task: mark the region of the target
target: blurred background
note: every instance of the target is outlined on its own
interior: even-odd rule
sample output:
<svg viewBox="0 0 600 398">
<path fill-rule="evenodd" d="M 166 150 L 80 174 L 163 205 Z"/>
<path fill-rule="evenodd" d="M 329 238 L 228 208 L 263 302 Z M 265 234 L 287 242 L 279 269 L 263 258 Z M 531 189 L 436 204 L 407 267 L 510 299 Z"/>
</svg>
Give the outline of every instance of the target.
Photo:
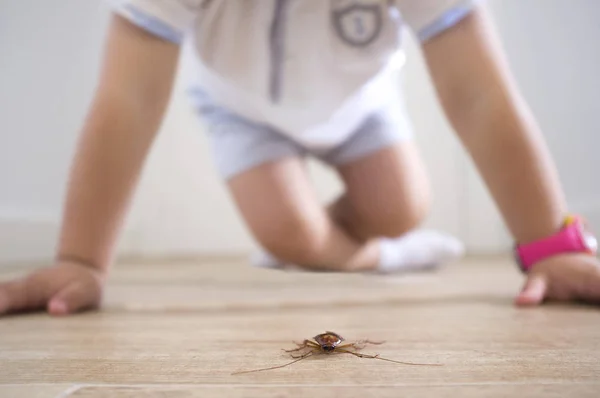
<svg viewBox="0 0 600 398">
<path fill-rule="evenodd" d="M 103 0 L 0 0 L 0 265 L 42 261 L 51 258 L 59 230 L 65 184 L 74 146 L 94 91 L 109 10 Z M 587 216 L 597 228 L 600 224 L 600 188 L 595 173 L 600 167 L 600 158 L 595 156 L 600 137 L 597 133 L 597 117 L 600 112 L 600 79 L 598 75 L 600 60 L 600 0 L 488 0 L 514 73 L 544 132 L 558 166 L 571 208 Z M 183 94 L 184 87 L 179 79 L 172 102 L 158 138 L 149 157 L 120 245 L 120 254 L 126 256 L 240 255 L 249 252 L 254 245 L 213 166 L 202 123 L 196 117 Z M 426 225 L 452 233 L 463 239 L 471 253 L 502 253 L 512 245 L 505 227 L 474 168 L 455 138 L 437 103 L 419 51 L 409 35 L 404 43 L 409 59 L 402 80 L 419 142 L 435 192 L 435 203 Z M 337 176 L 317 163 L 310 163 L 312 175 L 322 200 L 333 197 L 341 188 Z"/>
</svg>

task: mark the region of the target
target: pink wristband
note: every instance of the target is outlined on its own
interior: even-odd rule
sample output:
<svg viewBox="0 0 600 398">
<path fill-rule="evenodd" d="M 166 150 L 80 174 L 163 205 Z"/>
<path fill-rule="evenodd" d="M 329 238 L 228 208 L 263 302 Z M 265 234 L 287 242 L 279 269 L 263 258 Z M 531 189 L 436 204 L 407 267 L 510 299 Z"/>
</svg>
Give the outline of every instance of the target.
<svg viewBox="0 0 600 398">
<path fill-rule="evenodd" d="M 582 219 L 578 217 L 568 216 L 563 227 L 554 235 L 527 244 L 519 245 L 515 249 L 517 260 L 523 271 L 526 272 L 535 264 L 549 257 L 560 254 L 581 252 L 579 253 L 584 253 L 595 254 L 597 249 L 597 242 L 594 236 L 586 230 Z"/>
</svg>

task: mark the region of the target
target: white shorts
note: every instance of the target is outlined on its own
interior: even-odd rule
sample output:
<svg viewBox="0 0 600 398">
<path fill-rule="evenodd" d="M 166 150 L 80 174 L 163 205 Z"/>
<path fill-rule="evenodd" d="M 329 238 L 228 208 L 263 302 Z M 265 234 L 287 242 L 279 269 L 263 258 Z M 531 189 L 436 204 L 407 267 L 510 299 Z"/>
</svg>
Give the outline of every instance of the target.
<svg viewBox="0 0 600 398">
<path fill-rule="evenodd" d="M 215 163 L 218 171 L 224 179 L 229 179 L 238 174 L 265 163 L 292 156 L 302 157 L 311 156 L 335 167 L 354 161 L 402 141 L 412 139 L 413 133 L 403 109 L 398 108 L 397 104 L 377 111 L 365 117 L 361 124 L 344 141 L 325 147 L 310 147 L 295 141 L 287 135 L 268 125 L 249 120 L 211 101 L 206 94 L 200 102 L 200 95 L 197 91 L 194 95 L 196 109 L 206 126 Z"/>
</svg>

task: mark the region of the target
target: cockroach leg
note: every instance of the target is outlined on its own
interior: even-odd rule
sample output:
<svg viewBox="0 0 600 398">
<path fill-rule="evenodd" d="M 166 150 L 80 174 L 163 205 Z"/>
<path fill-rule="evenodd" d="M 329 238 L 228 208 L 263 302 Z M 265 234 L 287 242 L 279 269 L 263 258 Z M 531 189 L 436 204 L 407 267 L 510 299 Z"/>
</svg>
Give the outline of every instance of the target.
<svg viewBox="0 0 600 398">
<path fill-rule="evenodd" d="M 407 365 L 422 366 L 444 366 L 441 364 L 436 364 L 416 363 L 400 361 L 384 358 L 379 356 L 379 354 L 373 355 L 362 354 L 347 350 L 343 348 L 339 348 L 335 350 L 337 351 L 350 354 L 360 358 L 378 359 L 381 360 L 401 364 Z"/>
<path fill-rule="evenodd" d="M 364 348 L 368 345 L 379 345 L 385 343 L 385 341 L 376 342 L 368 340 L 360 340 L 353 343 L 349 343 L 338 346 L 337 348 L 346 348 L 351 347 L 357 350 L 360 350 Z"/>
<path fill-rule="evenodd" d="M 298 347 L 294 349 L 286 350 L 287 349 L 282 349 L 283 351 L 288 353 L 292 352 L 296 352 L 306 348 L 319 348 L 319 345 L 309 340 L 305 340 L 301 343 L 295 343 Z"/>
<path fill-rule="evenodd" d="M 309 351 L 309 352 L 298 357 L 292 361 L 285 364 L 266 368 L 257 369 L 245 371 L 240 371 L 232 373 L 232 375 L 234 375 L 246 373 L 259 372 L 261 371 L 272 370 L 285 367 L 304 359 L 310 356 L 315 352 L 313 351 Z"/>
<path fill-rule="evenodd" d="M 311 354 L 318 352 L 319 351 L 314 348 L 311 348 L 310 351 L 307 352 L 303 354 L 298 355 L 290 354 L 291 357 L 295 359 L 305 357 Z"/>
</svg>

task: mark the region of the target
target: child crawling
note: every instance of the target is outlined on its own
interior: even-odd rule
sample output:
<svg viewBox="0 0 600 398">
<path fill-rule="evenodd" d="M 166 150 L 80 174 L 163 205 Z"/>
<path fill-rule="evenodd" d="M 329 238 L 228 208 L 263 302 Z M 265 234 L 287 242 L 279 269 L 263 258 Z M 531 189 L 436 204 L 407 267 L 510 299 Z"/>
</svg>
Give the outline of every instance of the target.
<svg viewBox="0 0 600 398">
<path fill-rule="evenodd" d="M 515 257 L 527 280 L 515 301 L 520 305 L 537 305 L 547 299 L 597 301 L 600 297 L 600 267 L 595 255 L 596 242 L 581 219 L 568 211 L 554 165 L 536 123 L 513 80 L 491 23 L 480 3 L 474 0 L 111 0 L 114 12 L 108 33 L 100 79 L 74 159 L 55 264 L 0 285 L 0 314 L 45 309 L 51 314 L 62 315 L 99 307 L 121 227 L 147 154 L 163 118 L 180 58 L 194 70 L 188 83 L 191 100 L 205 123 L 216 165 L 250 231 L 263 249 L 253 265 L 268 267 L 296 266 L 309 271 L 321 269 L 343 272 L 401 272 L 438 266 L 463 254 L 461 243 L 451 236 L 419 227 L 428 210 L 430 192 L 395 75 L 403 65 L 402 30 L 406 26 L 418 39 L 441 106 L 486 183 L 515 241 Z M 338 172 L 345 186 L 344 194 L 325 207 L 317 201 L 303 165 L 306 155 L 320 159 Z"/>
</svg>

